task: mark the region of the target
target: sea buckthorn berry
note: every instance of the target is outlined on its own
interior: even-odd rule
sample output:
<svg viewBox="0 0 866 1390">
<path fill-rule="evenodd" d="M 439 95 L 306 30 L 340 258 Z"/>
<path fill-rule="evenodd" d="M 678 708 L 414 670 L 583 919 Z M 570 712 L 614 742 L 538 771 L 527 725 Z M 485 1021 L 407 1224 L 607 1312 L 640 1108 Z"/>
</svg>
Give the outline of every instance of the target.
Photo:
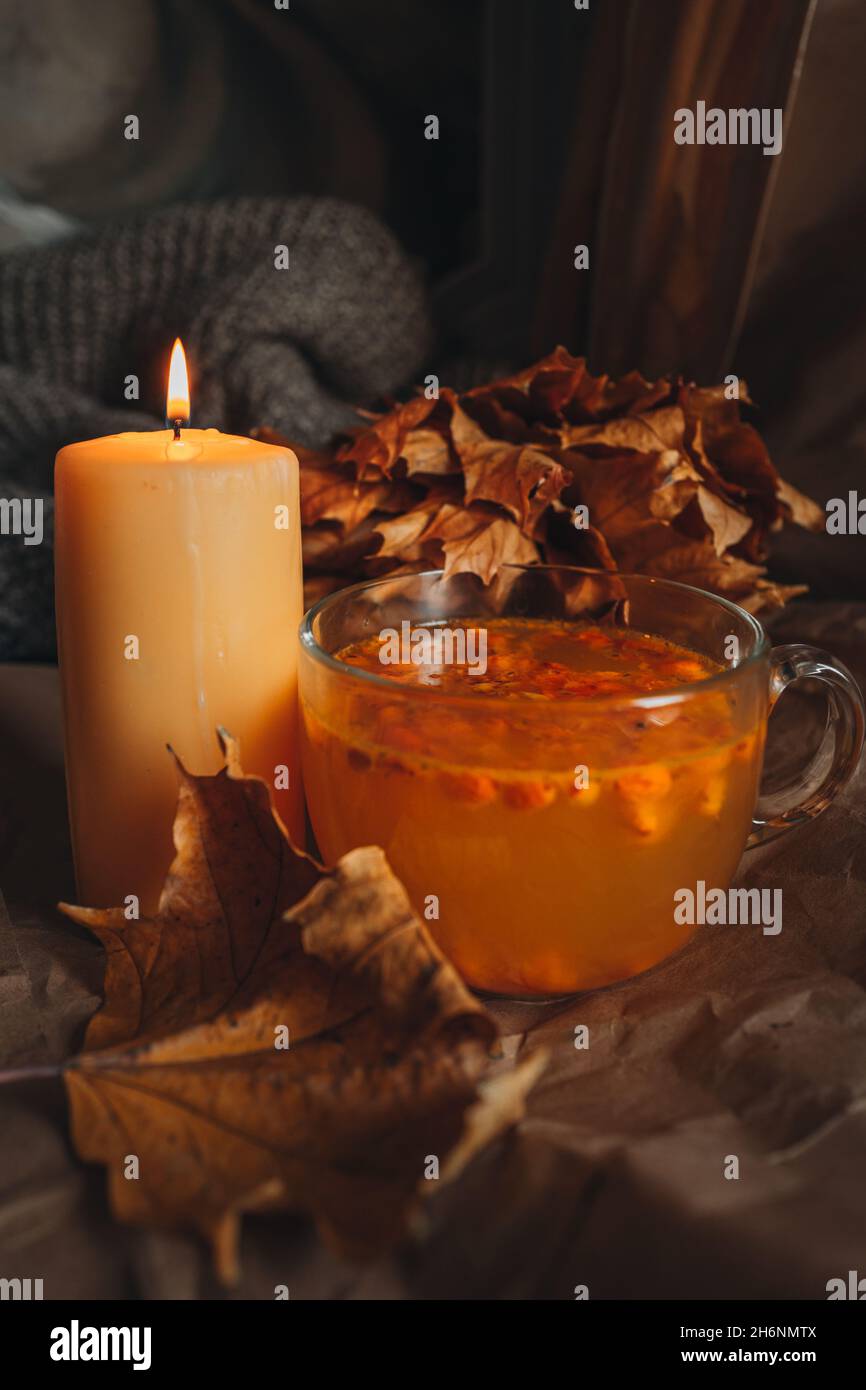
<svg viewBox="0 0 866 1390">
<path fill-rule="evenodd" d="M 699 809 L 704 815 L 716 816 L 720 813 L 724 804 L 727 790 L 727 782 L 725 778 L 720 776 L 713 776 L 704 785 L 699 802 Z"/>
<path fill-rule="evenodd" d="M 466 803 L 480 805 L 492 801 L 496 795 L 496 788 L 493 780 L 487 776 L 470 772 L 456 772 L 444 771 L 439 774 L 439 783 L 449 796 Z"/>
<path fill-rule="evenodd" d="M 423 751 L 424 741 L 420 734 L 413 730 L 404 726 L 398 726 L 388 731 L 388 742 L 395 747 L 403 751 L 414 752 Z"/>
<path fill-rule="evenodd" d="M 726 748 L 701 758 L 696 765 L 699 772 L 707 777 L 726 771 L 730 764 L 731 758 L 731 751 Z"/>
<path fill-rule="evenodd" d="M 512 808 L 520 810 L 532 810 L 541 809 L 552 804 L 557 795 L 555 786 L 539 781 L 521 779 L 507 782 L 501 784 L 503 800 Z"/>
<path fill-rule="evenodd" d="M 485 718 L 482 728 L 485 735 L 490 738 L 500 738 L 509 734 L 512 727 L 506 719 L 498 717 Z M 474 729 L 470 726 L 467 731 L 471 736 L 474 732 Z"/>
<path fill-rule="evenodd" d="M 643 837 L 648 838 L 655 836 L 659 832 L 660 822 L 658 812 L 654 805 L 640 802 L 626 802 L 624 809 L 625 819 L 629 825 Z"/>
<path fill-rule="evenodd" d="M 623 772 L 615 781 L 616 790 L 627 801 L 652 801 L 662 799 L 670 789 L 672 781 L 670 770 L 661 764 L 648 764 Z"/>
<path fill-rule="evenodd" d="M 696 660 L 688 659 L 680 659 L 670 664 L 670 671 L 680 679 L 688 682 L 700 680 L 709 674 L 702 664 Z"/>
<path fill-rule="evenodd" d="M 605 634 L 594 630 L 589 630 L 578 633 L 578 640 L 590 648 L 601 648 L 610 646 L 612 639 Z"/>
<path fill-rule="evenodd" d="M 396 773 L 410 775 L 414 775 L 414 770 L 401 759 L 397 756 L 382 753 L 377 759 L 377 768 L 386 773 Z"/>
<path fill-rule="evenodd" d="M 378 711 L 378 720 L 384 725 L 400 724 L 405 718 L 406 711 L 402 705 L 392 703 L 380 707 Z"/>
<path fill-rule="evenodd" d="M 622 800 L 625 818 L 628 824 L 642 836 L 647 838 L 656 835 L 660 827 L 658 804 L 666 795 L 671 787 L 672 779 L 670 771 L 661 764 L 649 764 L 622 773 L 615 781 L 616 790 Z"/>
<path fill-rule="evenodd" d="M 746 761 L 753 755 L 757 737 L 754 732 L 739 741 L 735 746 L 733 750 L 733 755 L 736 760 L 741 761 Z"/>
<path fill-rule="evenodd" d="M 601 787 L 599 782 L 590 781 L 588 785 L 584 787 L 576 787 L 572 785 L 569 792 L 570 797 L 577 801 L 580 806 L 587 807 L 594 805 L 601 795 Z"/>
</svg>

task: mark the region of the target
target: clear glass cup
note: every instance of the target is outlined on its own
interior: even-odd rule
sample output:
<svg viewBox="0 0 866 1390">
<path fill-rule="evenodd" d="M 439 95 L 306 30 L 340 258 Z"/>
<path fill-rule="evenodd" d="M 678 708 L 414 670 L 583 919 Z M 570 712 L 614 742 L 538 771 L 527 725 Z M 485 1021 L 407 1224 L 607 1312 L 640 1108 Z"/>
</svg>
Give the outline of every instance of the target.
<svg viewBox="0 0 866 1390">
<path fill-rule="evenodd" d="M 675 918 L 675 894 L 698 883 L 727 890 L 745 847 L 763 842 L 819 815 L 853 773 L 863 743 L 864 705 L 858 686 L 843 665 L 818 649 L 800 645 L 773 648 L 755 617 L 721 597 L 673 581 L 559 566 L 504 566 L 489 587 L 465 573 L 445 580 L 441 571 L 370 581 L 325 597 L 302 621 L 300 676 L 303 769 L 309 813 L 320 853 L 327 864 L 359 844 L 380 844 L 438 943 L 470 984 L 484 993 L 523 999 L 550 999 L 605 985 L 647 969 L 684 944 L 696 928 Z M 353 667 L 335 656 L 349 644 L 409 626 L 478 633 L 492 617 L 627 628 L 671 641 L 723 666 L 720 674 L 644 694 L 546 700 L 472 692 L 459 696 Z M 785 688 L 806 677 L 823 682 L 829 714 L 820 753 L 768 811 L 758 801 L 768 713 Z"/>
</svg>

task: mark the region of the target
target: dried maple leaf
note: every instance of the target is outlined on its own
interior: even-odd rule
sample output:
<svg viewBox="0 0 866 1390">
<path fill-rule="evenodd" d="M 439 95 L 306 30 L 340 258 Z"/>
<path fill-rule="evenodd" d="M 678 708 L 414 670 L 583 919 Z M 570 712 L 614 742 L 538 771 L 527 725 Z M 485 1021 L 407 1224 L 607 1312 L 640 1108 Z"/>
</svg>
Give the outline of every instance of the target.
<svg viewBox="0 0 866 1390">
<path fill-rule="evenodd" d="M 107 1166 L 111 1204 L 119 1220 L 198 1231 L 211 1241 L 222 1279 L 235 1278 L 240 1216 L 244 1211 L 290 1207 L 309 1211 L 336 1249 L 357 1257 L 375 1255 L 403 1236 L 421 1190 L 424 1166 L 430 1154 L 454 1170 L 483 1140 L 512 1122 L 544 1059 L 536 1057 L 483 1083 L 496 1028 L 433 943 L 378 848 L 355 849 L 329 873 L 292 847 L 271 808 L 265 783 L 242 775 L 233 742 L 227 740 L 227 767 L 215 777 L 193 777 L 181 768 L 174 858 L 155 918 L 129 922 L 122 911 L 62 907 L 68 915 L 94 932 L 106 947 L 105 1004 L 89 1024 L 84 1052 L 65 1067 L 73 1140 L 81 1157 Z M 126 1176 L 131 1154 L 139 1160 L 137 1181 Z"/>
<path fill-rule="evenodd" d="M 389 483 L 365 483 L 346 476 L 345 471 L 337 470 L 331 461 L 324 463 L 310 457 L 310 450 L 302 465 L 301 519 L 303 526 L 312 526 L 323 520 L 335 521 L 350 529 L 358 525 L 372 512 L 383 507 L 391 490 Z"/>
<path fill-rule="evenodd" d="M 560 503 L 552 507 L 542 520 L 544 534 L 539 539 L 548 563 L 575 566 L 613 571 L 617 569 L 616 561 L 602 532 L 592 525 L 575 527 L 571 509 Z"/>
<path fill-rule="evenodd" d="M 417 547 L 443 508 L 455 505 L 451 497 L 440 488 L 435 488 L 421 501 L 401 514 L 386 518 L 381 518 L 374 524 L 381 543 L 376 553 L 378 558 L 391 557 L 405 557 Z"/>
<path fill-rule="evenodd" d="M 469 397 L 494 395 L 504 388 L 513 388 L 525 394 L 529 403 L 532 418 L 545 419 L 553 425 L 565 419 L 577 424 L 644 410 L 671 398 L 675 391 L 674 384 L 666 380 L 650 384 L 638 372 L 631 372 L 618 381 L 612 381 L 605 375 L 595 377 L 589 372 L 585 358 L 574 358 L 563 346 L 558 346 L 550 355 L 513 376 L 469 392 Z"/>
<path fill-rule="evenodd" d="M 310 578 L 313 572 L 343 573 L 343 584 L 349 583 L 366 556 L 376 549 L 376 518 L 369 516 L 349 531 L 338 523 L 325 522 L 304 529 L 302 536 L 302 547 L 305 578 Z"/>
<path fill-rule="evenodd" d="M 531 445 L 515 445 L 491 438 L 455 403 L 452 414 L 451 429 L 453 441 L 462 464 L 465 478 L 465 502 L 484 501 L 500 504 L 524 530 L 531 530 L 540 515 L 551 502 L 557 499 L 569 480 L 569 474 L 561 463 Z"/>
<path fill-rule="evenodd" d="M 417 396 L 385 414 L 372 417 L 373 423 L 368 427 L 357 431 L 351 441 L 338 449 L 336 457 L 341 462 L 351 462 L 355 464 L 359 476 L 364 476 L 369 468 L 377 469 L 388 475 L 400 458 L 409 431 L 421 425 L 438 405 L 437 399 Z"/>
<path fill-rule="evenodd" d="M 686 432 L 686 417 L 680 406 L 667 406 L 648 415 L 631 415 L 586 425 L 563 424 L 558 433 L 563 447 L 586 451 L 587 446 L 594 444 L 616 453 L 628 450 L 643 454 L 649 454 L 659 451 L 682 450 Z"/>
<path fill-rule="evenodd" d="M 429 429 L 418 428 L 409 433 L 403 443 L 400 457 L 405 466 L 406 476 L 423 475 L 433 477 L 459 473 L 460 465 L 454 457 L 446 436 L 442 433 Z"/>
<path fill-rule="evenodd" d="M 441 563 L 447 576 L 465 571 L 478 574 L 487 584 L 501 565 L 509 563 L 524 564 L 535 562 L 537 555 L 536 546 L 512 520 L 483 505 L 460 505 L 442 499 L 441 493 L 432 495 L 405 515 L 377 523 L 377 530 L 384 540 L 378 555 L 407 558 L 428 554 L 431 565 Z"/>
<path fill-rule="evenodd" d="M 815 532 L 824 531 L 826 524 L 826 511 L 810 498 L 780 478 L 776 490 L 779 501 L 791 521 L 805 529 Z"/>
<path fill-rule="evenodd" d="M 624 570 L 648 573 L 697 587 L 705 587 L 740 602 L 753 593 L 763 574 L 760 568 L 735 555 L 718 553 L 711 539 L 690 540 L 676 533 L 668 523 L 660 523 L 654 528 L 648 528 L 629 542 L 626 557 L 620 567 Z"/>
<path fill-rule="evenodd" d="M 571 451 L 566 456 L 582 502 L 588 506 L 593 523 L 603 534 L 615 556 L 618 547 L 627 545 L 641 528 L 660 519 L 670 520 L 681 512 L 698 491 L 700 478 L 690 460 L 674 449 L 649 454 L 635 453 L 598 458 Z"/>
<path fill-rule="evenodd" d="M 444 570 L 446 577 L 463 572 L 479 575 L 483 583 L 488 584 L 502 565 L 534 563 L 537 558 L 536 547 L 511 520 L 476 507 L 450 509 L 448 516 L 444 509 L 437 520 L 434 535 L 441 542 L 444 559 Z"/>
<path fill-rule="evenodd" d="M 702 516 L 710 531 L 716 555 L 721 555 L 745 536 L 751 528 L 751 519 L 729 504 L 708 488 L 702 485 L 697 488 L 697 502 Z"/>
</svg>

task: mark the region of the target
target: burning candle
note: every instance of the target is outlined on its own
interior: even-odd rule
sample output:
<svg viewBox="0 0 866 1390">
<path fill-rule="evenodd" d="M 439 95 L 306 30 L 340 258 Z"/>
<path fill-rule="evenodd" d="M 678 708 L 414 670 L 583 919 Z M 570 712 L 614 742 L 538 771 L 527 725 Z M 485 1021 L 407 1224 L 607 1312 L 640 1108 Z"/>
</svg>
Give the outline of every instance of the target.
<svg viewBox="0 0 866 1390">
<path fill-rule="evenodd" d="M 184 353 L 178 341 L 172 355 L 167 404 L 168 430 L 110 436 L 65 447 L 57 455 L 55 545 L 58 648 L 63 692 L 68 796 L 79 900 L 92 906 L 138 906 L 142 915 L 154 912 L 173 851 L 171 833 L 179 786 L 167 743 L 194 774 L 214 773 L 223 763 L 215 731 L 221 725 L 239 739 L 245 770 L 265 778 L 292 839 L 302 842 L 303 816 L 296 727 L 297 631 L 302 611 L 298 462 L 292 451 L 213 430 L 189 429 L 190 407 Z"/>
</svg>

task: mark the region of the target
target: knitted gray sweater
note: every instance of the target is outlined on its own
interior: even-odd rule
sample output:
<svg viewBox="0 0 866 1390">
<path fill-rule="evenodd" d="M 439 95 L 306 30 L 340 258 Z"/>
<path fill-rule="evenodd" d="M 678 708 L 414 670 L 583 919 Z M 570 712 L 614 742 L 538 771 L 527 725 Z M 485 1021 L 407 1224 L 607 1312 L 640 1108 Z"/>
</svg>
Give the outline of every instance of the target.
<svg viewBox="0 0 866 1390">
<path fill-rule="evenodd" d="M 53 506 L 51 496 L 54 453 L 64 443 L 132 429 L 163 428 L 164 366 L 174 336 L 182 335 L 194 370 L 193 424 L 244 432 L 266 424 L 306 444 L 317 445 L 357 418 L 352 408 L 407 385 L 421 365 L 431 339 L 426 298 L 419 275 L 394 240 L 369 212 L 334 199 L 239 199 L 179 206 L 73 240 L 0 257 L 0 498 L 44 498 L 45 535 L 41 545 L 25 545 L 23 536 L 0 534 L 0 660 L 50 658 L 54 650 L 52 575 Z M 125 401 L 125 384 L 132 375 L 140 380 L 140 400 Z M 289 269 L 275 268 L 275 249 L 288 247 Z"/>
</svg>

